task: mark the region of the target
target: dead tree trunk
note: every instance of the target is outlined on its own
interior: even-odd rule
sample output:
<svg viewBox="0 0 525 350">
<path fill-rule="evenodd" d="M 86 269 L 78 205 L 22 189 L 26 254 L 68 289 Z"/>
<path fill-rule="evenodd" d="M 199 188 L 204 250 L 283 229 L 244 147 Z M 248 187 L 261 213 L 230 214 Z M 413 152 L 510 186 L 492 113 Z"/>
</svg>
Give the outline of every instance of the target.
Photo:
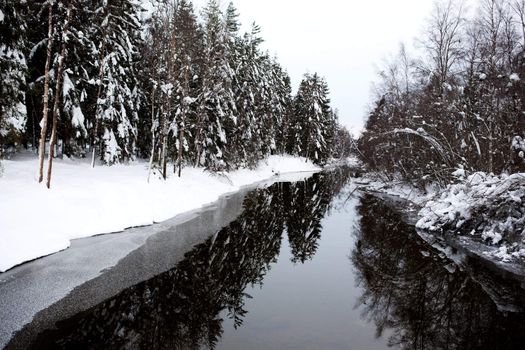
<svg viewBox="0 0 525 350">
<path fill-rule="evenodd" d="M 52 131 L 50 143 L 49 157 L 48 161 L 47 184 L 47 188 L 50 188 L 51 183 L 52 169 L 52 165 L 55 152 L 54 153 L 57 140 L 57 133 L 58 113 L 60 101 L 60 97 L 62 88 L 63 75 L 64 61 L 66 53 L 66 44 L 68 31 L 71 18 L 72 9 L 72 5 L 70 1 L 68 8 L 66 21 L 64 25 L 61 50 L 58 63 L 57 76 L 56 81 L 54 102 L 52 120 Z"/>
<path fill-rule="evenodd" d="M 53 28 L 52 7 L 52 3 L 50 0 L 48 3 L 48 31 L 47 54 L 44 76 L 45 77 L 44 82 L 43 107 L 43 115 L 41 125 L 41 131 L 39 147 L 39 183 L 43 182 L 43 171 L 45 152 L 45 145 L 47 133 L 48 115 L 49 93 L 49 73 L 52 49 L 53 41 Z"/>
</svg>

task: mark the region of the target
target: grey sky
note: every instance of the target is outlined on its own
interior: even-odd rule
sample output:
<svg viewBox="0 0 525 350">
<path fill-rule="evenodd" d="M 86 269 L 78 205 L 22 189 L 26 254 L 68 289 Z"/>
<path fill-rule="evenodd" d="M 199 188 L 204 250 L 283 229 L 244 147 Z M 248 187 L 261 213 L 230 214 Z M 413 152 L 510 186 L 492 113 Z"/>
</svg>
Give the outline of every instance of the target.
<svg viewBox="0 0 525 350">
<path fill-rule="evenodd" d="M 421 32 L 432 8 L 433 0 L 311 0 L 232 0 L 240 13 L 244 31 L 248 29 L 254 21 L 262 27 L 262 37 L 266 40 L 264 47 L 277 56 L 279 61 L 291 76 L 295 90 L 305 72 L 317 72 L 326 78 L 331 91 L 332 107 L 339 109 L 341 122 L 356 134 L 362 127 L 370 99 L 370 83 L 375 80 L 378 66 L 384 58 L 398 50 L 400 42 L 405 42 L 409 48 L 414 40 Z M 194 0 L 197 9 L 204 4 L 207 0 Z M 221 0 L 222 5 L 226 7 L 229 1 Z"/>
</svg>

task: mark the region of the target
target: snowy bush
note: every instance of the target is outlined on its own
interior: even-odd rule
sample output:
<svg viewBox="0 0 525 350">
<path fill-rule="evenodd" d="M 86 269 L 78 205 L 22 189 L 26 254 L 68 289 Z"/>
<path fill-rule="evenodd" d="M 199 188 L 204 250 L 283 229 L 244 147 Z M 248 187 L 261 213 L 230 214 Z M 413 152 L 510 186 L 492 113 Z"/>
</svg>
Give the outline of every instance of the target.
<svg viewBox="0 0 525 350">
<path fill-rule="evenodd" d="M 511 145 L 511 149 L 513 153 L 514 157 L 514 164 L 517 168 L 517 169 L 521 170 L 524 168 L 525 164 L 525 140 L 523 137 L 519 136 L 515 136 L 512 141 Z"/>
<path fill-rule="evenodd" d="M 456 184 L 451 185 L 441 193 L 440 197 L 429 201 L 419 213 L 420 219 L 417 224 L 417 228 L 431 231 L 452 232 L 463 235 L 467 234 L 474 238 L 490 245 L 500 246 L 500 251 L 498 257 L 508 261 L 509 256 L 516 257 L 525 257 L 525 250 L 519 250 L 525 246 L 525 192 L 525 173 L 520 173 L 496 176 L 478 172 L 467 177 Z"/>
<path fill-rule="evenodd" d="M 513 151 L 520 152 L 520 157 L 523 158 L 523 154 L 525 151 L 525 140 L 520 136 L 515 136 L 513 139 L 511 148 L 512 148 Z"/>
</svg>

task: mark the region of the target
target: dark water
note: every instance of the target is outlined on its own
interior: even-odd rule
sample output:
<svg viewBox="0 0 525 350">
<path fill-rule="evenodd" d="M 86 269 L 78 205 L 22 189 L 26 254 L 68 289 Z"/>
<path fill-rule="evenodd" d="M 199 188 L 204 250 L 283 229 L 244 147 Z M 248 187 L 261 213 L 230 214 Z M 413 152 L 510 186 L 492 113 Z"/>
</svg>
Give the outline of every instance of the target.
<svg viewBox="0 0 525 350">
<path fill-rule="evenodd" d="M 244 199 L 244 210 L 236 220 L 185 254 L 185 258 L 170 270 L 122 291 L 116 296 L 70 318 L 58 322 L 55 329 L 44 331 L 33 339 L 31 348 L 84 349 L 191 349 L 198 348 L 237 349 L 384 349 L 389 347 L 407 349 L 523 349 L 525 342 L 524 292 L 521 283 L 491 271 L 481 263 L 465 257 L 458 259 L 450 249 L 446 254 L 422 241 L 411 226 L 403 223 L 399 214 L 385 202 L 372 196 L 352 193 L 349 172 L 339 169 L 317 175 L 304 182 L 278 184 L 251 192 Z M 18 335 L 7 346 L 16 348 Z"/>
</svg>

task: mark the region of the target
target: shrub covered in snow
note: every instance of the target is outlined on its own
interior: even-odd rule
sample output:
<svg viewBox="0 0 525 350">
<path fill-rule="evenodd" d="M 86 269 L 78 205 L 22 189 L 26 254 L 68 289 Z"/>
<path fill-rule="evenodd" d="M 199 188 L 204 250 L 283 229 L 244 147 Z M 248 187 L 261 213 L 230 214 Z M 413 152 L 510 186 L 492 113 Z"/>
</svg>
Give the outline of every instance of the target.
<svg viewBox="0 0 525 350">
<path fill-rule="evenodd" d="M 525 140 L 523 137 L 519 136 L 515 136 L 512 141 L 511 145 L 511 149 L 513 152 L 513 164 L 516 168 L 520 170 L 520 171 L 525 169 Z"/>
<path fill-rule="evenodd" d="M 419 213 L 420 219 L 417 224 L 417 228 L 431 231 L 452 232 L 462 235 L 470 235 L 474 238 L 490 245 L 498 246 L 506 252 L 497 256 L 504 260 L 509 260 L 509 257 L 525 257 L 525 224 L 525 173 L 520 173 L 496 176 L 478 172 L 462 179 L 459 183 L 451 185 L 441 193 L 440 197 L 429 201 Z M 457 177 L 464 174 L 457 173 Z"/>
</svg>

